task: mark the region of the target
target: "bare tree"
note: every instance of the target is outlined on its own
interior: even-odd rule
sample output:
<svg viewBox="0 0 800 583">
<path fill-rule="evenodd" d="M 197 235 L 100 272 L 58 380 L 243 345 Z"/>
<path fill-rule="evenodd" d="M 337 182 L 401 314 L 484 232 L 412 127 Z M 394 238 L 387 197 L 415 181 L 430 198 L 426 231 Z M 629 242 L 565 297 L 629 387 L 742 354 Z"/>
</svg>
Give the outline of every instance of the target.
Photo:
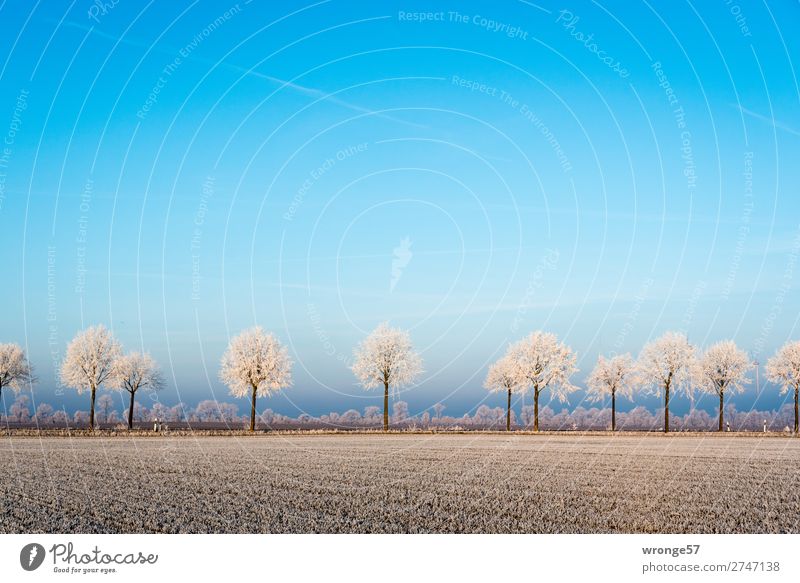
<svg viewBox="0 0 800 583">
<path fill-rule="evenodd" d="M 519 376 L 516 370 L 516 365 L 514 361 L 507 356 L 505 356 L 493 364 L 489 369 L 484 385 L 485 388 L 495 392 L 507 392 L 506 425 L 506 431 L 511 431 L 511 405 L 512 393 L 525 391 L 526 386 L 520 383 Z"/>
<path fill-rule="evenodd" d="M 568 346 L 558 340 L 554 334 L 537 331 L 509 347 L 508 356 L 513 365 L 519 385 L 533 389 L 534 399 L 534 431 L 539 431 L 539 398 L 541 393 L 549 388 L 554 396 L 564 403 L 567 399 L 567 395 L 578 388 L 569 382 L 570 376 L 576 372 L 576 355 Z"/>
<path fill-rule="evenodd" d="M 114 338 L 111 332 L 102 325 L 90 327 L 83 331 L 79 332 L 67 347 L 65 358 L 61 366 L 60 375 L 62 384 L 74 388 L 80 394 L 88 390 L 91 394 L 91 406 L 89 416 L 90 429 L 94 429 L 94 419 L 95 399 L 97 388 L 112 378 L 115 363 L 121 354 L 121 346 Z"/>
<path fill-rule="evenodd" d="M 291 373 L 292 363 L 287 350 L 272 333 L 267 333 L 260 327 L 254 327 L 243 332 L 231 340 L 221 362 L 220 378 L 229 388 L 232 395 L 236 397 L 251 396 L 250 431 L 254 431 L 256 415 L 256 396 L 266 396 L 292 384 Z"/>
<path fill-rule="evenodd" d="M 387 323 L 382 323 L 354 350 L 355 360 L 351 369 L 362 386 L 366 389 L 376 388 L 383 385 L 384 391 L 383 426 L 385 432 L 389 427 L 388 403 L 390 387 L 394 390 L 413 382 L 422 371 L 422 362 L 420 357 L 414 350 L 408 332 L 398 329 L 390 328 Z"/>
<path fill-rule="evenodd" d="M 443 403 L 439 402 L 437 402 L 433 407 L 435 414 L 437 420 L 441 418 L 443 412 L 446 408 L 446 407 Z"/>
<path fill-rule="evenodd" d="M 128 428 L 132 430 L 134 415 L 134 406 L 136 393 L 141 389 L 153 391 L 161 390 L 164 386 L 163 378 L 156 362 L 148 353 L 131 352 L 119 358 L 116 362 L 113 377 L 113 388 L 126 391 L 130 394 L 128 414 Z"/>
<path fill-rule="evenodd" d="M 610 394 L 611 400 L 611 430 L 616 431 L 616 398 L 618 394 L 632 400 L 635 378 L 635 364 L 630 354 L 625 354 L 606 359 L 603 355 L 599 356 L 597 363 L 587 380 L 589 400 L 600 401 Z"/>
<path fill-rule="evenodd" d="M 2 397 L 2 389 L 8 387 L 18 395 L 24 385 L 30 385 L 36 380 L 33 371 L 32 367 L 25 355 L 24 351 L 18 344 L 10 343 L 0 344 L 0 400 Z"/>
<path fill-rule="evenodd" d="M 664 432 L 669 433 L 669 407 L 671 392 L 682 392 L 688 395 L 691 394 L 693 381 L 697 378 L 697 360 L 695 347 L 691 345 L 685 335 L 677 332 L 667 332 L 661 337 L 646 345 L 641 352 L 637 365 L 637 372 L 641 386 L 645 389 L 649 389 L 652 394 L 659 396 L 663 390 L 664 396 Z"/>
<path fill-rule="evenodd" d="M 701 389 L 717 394 L 719 398 L 718 431 L 723 432 L 724 398 L 725 393 L 738 393 L 743 391 L 745 385 L 750 383 L 747 373 L 753 366 L 747 354 L 742 350 L 731 340 L 726 340 L 713 345 L 704 352 L 699 363 L 699 378 Z"/>
<path fill-rule="evenodd" d="M 781 385 L 781 394 L 787 393 L 791 387 L 794 391 L 794 432 L 798 434 L 798 396 L 800 392 L 800 341 L 786 343 L 768 362 L 766 368 L 767 377 L 771 382 Z"/>
</svg>

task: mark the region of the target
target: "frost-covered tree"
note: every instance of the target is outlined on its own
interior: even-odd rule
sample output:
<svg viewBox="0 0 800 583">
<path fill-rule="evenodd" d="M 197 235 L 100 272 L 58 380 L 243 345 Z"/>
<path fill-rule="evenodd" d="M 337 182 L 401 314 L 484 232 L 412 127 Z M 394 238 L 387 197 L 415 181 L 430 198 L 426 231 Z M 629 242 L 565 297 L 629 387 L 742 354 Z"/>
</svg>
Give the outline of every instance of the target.
<svg viewBox="0 0 800 583">
<path fill-rule="evenodd" d="M 156 402 L 152 407 L 151 412 L 152 418 L 161 421 L 165 421 L 169 413 L 169 408 L 162 403 Z"/>
<path fill-rule="evenodd" d="M 157 391 L 164 387 L 163 377 L 155 360 L 147 353 L 132 352 L 117 359 L 112 380 L 112 386 L 117 390 L 126 390 L 129 394 L 128 425 L 129 429 L 133 427 L 135 396 L 140 389 L 152 391 Z"/>
<path fill-rule="evenodd" d="M 429 427 L 430 423 L 430 414 L 428 411 L 424 411 L 421 417 L 421 422 L 422 426 L 426 428 Z"/>
<path fill-rule="evenodd" d="M 655 427 L 657 422 L 651 412 L 645 407 L 640 405 L 631 410 L 626 413 L 621 413 L 621 425 L 623 428 L 634 429 L 642 429 L 651 430 Z"/>
<path fill-rule="evenodd" d="M 61 409 L 54 412 L 50 419 L 51 423 L 63 427 L 69 427 L 69 417 L 65 410 Z"/>
<path fill-rule="evenodd" d="M 738 348 L 733 340 L 726 340 L 713 345 L 706 350 L 700 359 L 698 372 L 700 386 L 703 390 L 719 395 L 718 431 L 723 432 L 724 402 L 724 394 L 729 393 L 735 394 L 743 391 L 745 385 L 750 383 L 747 373 L 753 366 L 746 352 Z"/>
<path fill-rule="evenodd" d="M 247 420 L 244 416 L 240 417 L 238 405 L 231 403 L 223 402 L 219 402 L 218 407 L 220 418 L 223 422 L 230 424 Z M 273 417 L 277 418 L 278 414 Z"/>
<path fill-rule="evenodd" d="M 54 410 L 52 406 L 46 403 L 42 403 L 37 406 L 36 411 L 34 417 L 37 425 L 41 425 L 50 422 L 54 412 Z"/>
<path fill-rule="evenodd" d="M 0 399 L 2 399 L 2 390 L 7 387 L 18 394 L 25 385 L 29 385 L 35 381 L 33 373 L 32 367 L 26 357 L 24 351 L 19 345 L 12 343 L 4 343 L 0 345 Z"/>
<path fill-rule="evenodd" d="M 392 418 L 393 422 L 397 424 L 401 423 L 405 421 L 409 418 L 409 410 L 408 403 L 404 401 L 398 401 L 393 404 L 393 413 Z"/>
<path fill-rule="evenodd" d="M 30 398 L 25 394 L 18 396 L 10 408 L 10 419 L 15 422 L 20 423 L 26 423 L 30 421 L 31 417 L 30 410 L 28 406 L 30 403 Z"/>
<path fill-rule="evenodd" d="M 104 394 L 99 397 L 97 402 L 98 412 L 98 419 L 99 423 L 108 423 L 109 419 L 109 415 L 112 410 L 113 406 L 113 398 L 108 394 Z"/>
<path fill-rule="evenodd" d="M 350 409 L 341 415 L 340 419 L 341 423 L 348 425 L 355 425 L 359 424 L 362 419 L 361 415 L 356 409 Z"/>
<path fill-rule="evenodd" d="M 141 422 L 145 422 L 151 420 L 151 414 L 150 410 L 146 407 L 137 402 L 136 402 L 134 406 L 133 416 L 134 420 Z"/>
<path fill-rule="evenodd" d="M 170 408 L 166 417 L 166 420 L 170 422 L 181 422 L 186 420 L 186 406 L 182 403 L 180 403 Z"/>
<path fill-rule="evenodd" d="M 420 357 L 414 350 L 408 332 L 398 329 L 390 328 L 387 323 L 382 323 L 364 340 L 357 347 L 354 352 L 355 359 L 351 369 L 362 386 L 367 390 L 384 386 L 384 397 L 383 420 L 384 431 L 388 430 L 389 424 L 388 404 L 390 386 L 393 391 L 413 382 L 422 371 L 422 362 Z"/>
<path fill-rule="evenodd" d="M 372 425 L 376 424 L 380 421 L 381 415 L 380 411 L 380 407 L 376 406 L 367 406 L 364 410 L 363 419 L 368 425 Z"/>
<path fill-rule="evenodd" d="M 89 414 L 85 411 L 79 410 L 74 412 L 73 417 L 73 421 L 74 427 L 81 427 L 86 425 L 89 421 Z"/>
<path fill-rule="evenodd" d="M 437 420 L 441 418 L 443 412 L 446 408 L 446 407 L 443 403 L 439 402 L 437 402 L 433 407 L 435 414 L 435 416 Z"/>
<path fill-rule="evenodd" d="M 566 402 L 568 394 L 578 389 L 568 381 L 570 376 L 576 372 L 576 355 L 567 345 L 559 341 L 554 334 L 538 331 L 510 346 L 507 356 L 513 364 L 518 384 L 533 390 L 534 400 L 533 422 L 535 431 L 539 431 L 539 397 L 542 392 L 549 388 L 552 394 L 562 402 Z"/>
<path fill-rule="evenodd" d="M 114 370 L 114 366 L 121 353 L 121 347 L 110 331 L 102 325 L 90 327 L 83 331 L 79 332 L 67 347 L 66 354 L 60 372 L 61 381 L 64 385 L 74 388 L 80 394 L 88 390 L 91 395 L 91 403 L 89 417 L 89 426 L 93 430 L 96 390 L 105 382 L 111 380 Z"/>
<path fill-rule="evenodd" d="M 492 408 L 482 403 L 477 409 L 472 419 L 472 423 L 476 426 L 481 427 L 495 428 L 496 426 L 500 425 L 506 416 L 503 408 L 501 407 Z"/>
<path fill-rule="evenodd" d="M 268 408 L 259 415 L 259 419 L 266 425 L 270 426 L 275 424 L 276 416 L 273 410 Z"/>
<path fill-rule="evenodd" d="M 199 402 L 192 414 L 191 417 L 202 422 L 210 422 L 219 420 L 220 416 L 217 402 L 213 400 L 204 400 Z"/>
<path fill-rule="evenodd" d="M 516 393 L 524 391 L 526 386 L 520 383 L 519 376 L 517 373 L 515 362 L 506 355 L 492 365 L 489 369 L 484 385 L 484 387 L 494 392 L 503 392 L 507 393 L 506 423 L 506 430 L 510 432 L 511 426 L 511 405 L 512 393 Z"/>
<path fill-rule="evenodd" d="M 791 387 L 794 391 L 794 432 L 798 434 L 798 397 L 800 393 L 800 341 L 794 341 L 786 344 L 769 360 L 766 367 L 766 371 L 769 381 L 781 385 L 781 394 L 787 393 Z"/>
<path fill-rule="evenodd" d="M 292 363 L 287 350 L 272 333 L 267 333 L 259 326 L 244 331 L 232 339 L 221 361 L 220 379 L 228 386 L 231 394 L 237 398 L 251 396 L 250 431 L 254 431 L 256 415 L 256 396 L 266 396 L 292 384 L 291 371 Z"/>
<path fill-rule="evenodd" d="M 661 337 L 651 342 L 644 347 L 639 357 L 637 365 L 637 373 L 642 388 L 657 396 L 664 394 L 664 433 L 669 432 L 669 405 L 671 394 L 681 392 L 690 396 L 694 381 L 697 377 L 697 362 L 696 349 L 688 340 L 685 335 L 677 332 L 667 332 Z"/>
<path fill-rule="evenodd" d="M 616 431 L 616 399 L 617 395 L 632 399 L 635 376 L 635 364 L 630 354 L 625 354 L 606 359 L 603 355 L 599 356 L 596 366 L 587 379 L 587 392 L 589 399 L 596 402 L 603 400 L 607 395 L 611 397 L 611 430 Z"/>
</svg>

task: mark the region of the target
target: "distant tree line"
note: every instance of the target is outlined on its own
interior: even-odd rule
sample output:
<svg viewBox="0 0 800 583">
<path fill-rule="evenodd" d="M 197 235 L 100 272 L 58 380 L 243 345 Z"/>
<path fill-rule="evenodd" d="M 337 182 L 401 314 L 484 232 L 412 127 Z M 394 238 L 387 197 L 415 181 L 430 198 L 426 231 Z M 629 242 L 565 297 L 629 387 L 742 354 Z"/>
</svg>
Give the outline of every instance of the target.
<svg viewBox="0 0 800 583">
<path fill-rule="evenodd" d="M 199 428 L 249 429 L 250 411 L 243 415 L 235 403 L 213 400 L 202 400 L 195 405 L 180 403 L 168 406 L 156 401 L 149 407 L 135 403 L 133 418 L 133 427 L 152 428 L 156 420 L 166 429 Z M 429 410 L 411 416 L 406 401 L 394 401 L 389 418 L 391 428 L 403 430 L 457 431 L 462 430 L 505 430 L 507 410 L 504 406 L 479 405 L 473 411 L 459 415 L 450 415 Z M 294 417 L 279 413 L 268 408 L 259 412 L 256 419 L 258 428 L 285 429 L 310 429 L 355 430 L 383 428 L 382 407 L 368 406 L 360 410 L 334 411 L 316 416 L 304 413 Z M 89 427 L 89 410 L 68 411 L 54 408 L 48 403 L 34 402 L 29 394 L 21 393 L 0 415 L 0 427 L 38 427 L 46 429 L 76 429 Z M 591 407 L 559 408 L 555 401 L 541 406 L 539 413 L 539 428 L 544 431 L 609 430 L 611 422 L 611 409 L 607 407 Z M 739 411 L 729 403 L 725 408 L 726 427 L 733 431 L 790 431 L 793 423 L 793 405 L 785 404 L 777 411 L 752 409 Z M 631 431 L 662 431 L 664 424 L 663 410 L 652 412 L 642 405 L 625 412 L 617 411 L 617 429 Z M 128 408 L 120 409 L 121 400 L 109 392 L 97 397 L 95 421 L 97 426 L 115 429 L 128 427 Z M 708 431 L 717 429 L 717 417 L 701 409 L 695 408 L 683 415 L 670 414 L 670 431 Z M 534 405 L 522 405 L 519 414 L 511 410 L 511 427 L 523 429 L 533 428 Z M 431 409 L 447 410 L 442 403 L 437 403 Z"/>
<path fill-rule="evenodd" d="M 423 371 L 421 357 L 414 349 L 409 333 L 382 323 L 355 348 L 352 371 L 364 390 L 383 388 L 383 409 L 368 406 L 363 414 L 355 410 L 314 418 L 304 414 L 294 420 L 268 410 L 257 415 L 257 397 L 266 397 L 292 385 L 292 362 L 287 350 L 273 334 L 255 326 L 232 338 L 221 360 L 219 375 L 234 397 L 250 399 L 248 427 L 253 432 L 259 419 L 266 424 L 377 426 L 387 431 L 391 425 L 428 427 L 451 426 L 498 428 L 504 423 L 506 431 L 520 424 L 537 432 L 542 428 L 622 428 L 651 429 L 658 424 L 667 433 L 671 424 L 681 429 L 710 429 L 708 413 L 694 410 L 682 417 L 669 414 L 670 401 L 675 394 L 693 396 L 696 390 L 718 397 L 717 430 L 773 428 L 788 414 L 786 406 L 778 412 L 741 413 L 725 405 L 724 396 L 741 392 L 750 381 L 748 374 L 755 364 L 731 339 L 717 343 L 702 352 L 681 333 L 669 332 L 645 346 L 636 360 L 630 354 L 601 356 L 586 380 L 589 401 L 610 400 L 610 408 L 555 412 L 549 406 L 540 412 L 540 397 L 547 393 L 551 401 L 566 402 L 569 395 L 580 388 L 570 382 L 576 371 L 577 353 L 551 333 L 538 331 L 509 346 L 505 354 L 489 368 L 484 385 L 489 390 L 505 393 L 506 410 L 481 405 L 473 416 L 443 418 L 444 404 L 438 403 L 420 416 L 409 417 L 406 402 L 396 402 L 390 415 L 389 396 L 403 386 L 412 385 Z M 148 353 L 124 352 L 110 331 L 100 324 L 79 332 L 68 345 L 59 373 L 62 384 L 90 395 L 89 412 L 78 411 L 71 417 L 43 402 L 31 413 L 27 395 L 19 396 L 4 418 L 21 424 L 27 420 L 58 425 L 80 424 L 95 428 L 98 407 L 101 423 L 122 423 L 109 394 L 96 395 L 100 388 L 127 393 L 128 405 L 123 421 L 131 428 L 135 420 L 241 422 L 236 405 L 207 400 L 190 409 L 181 404 L 169 408 L 156 402 L 149 411 L 135 400 L 137 393 L 162 390 L 164 383 L 158 365 Z M 794 393 L 792 428 L 798 433 L 800 385 L 800 340 L 782 346 L 766 364 L 766 379 L 780 387 L 781 394 Z M 25 388 L 30 389 L 37 380 L 23 349 L 15 344 L 0 344 L 0 399 L 7 388 L 18 394 Z M 654 417 L 642 406 L 625 413 L 617 413 L 617 397 L 633 400 L 637 393 L 663 397 L 663 413 Z M 522 407 L 519 423 L 513 410 L 514 401 L 529 393 L 533 398 L 532 406 Z"/>
</svg>

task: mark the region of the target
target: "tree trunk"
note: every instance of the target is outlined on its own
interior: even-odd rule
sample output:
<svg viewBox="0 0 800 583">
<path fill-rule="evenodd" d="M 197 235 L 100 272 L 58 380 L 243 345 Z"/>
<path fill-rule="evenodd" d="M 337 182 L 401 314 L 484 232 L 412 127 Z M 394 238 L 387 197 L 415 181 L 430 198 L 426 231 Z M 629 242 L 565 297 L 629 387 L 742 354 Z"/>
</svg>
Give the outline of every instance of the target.
<svg viewBox="0 0 800 583">
<path fill-rule="evenodd" d="M 794 411 L 795 415 L 794 426 L 794 433 L 797 434 L 798 432 L 798 394 L 800 391 L 800 387 L 795 386 L 794 405 Z"/>
<path fill-rule="evenodd" d="M 132 429 L 133 419 L 134 407 L 135 391 L 130 391 L 130 402 L 128 416 L 128 426 L 129 430 Z"/>
<path fill-rule="evenodd" d="M 250 431 L 254 433 L 255 427 L 256 405 L 256 395 L 257 387 L 253 385 L 252 390 L 251 408 L 250 425 Z"/>
<path fill-rule="evenodd" d="M 720 391 L 719 396 L 719 422 L 718 431 L 723 433 L 723 425 L 724 407 L 723 403 L 724 397 L 724 392 Z"/>
<path fill-rule="evenodd" d="M 384 398 L 383 421 L 383 430 L 388 432 L 389 426 L 388 410 L 389 394 L 389 387 L 388 382 L 384 381 L 385 390 L 384 393 Z"/>
<path fill-rule="evenodd" d="M 669 384 L 665 384 L 665 416 L 664 433 L 669 433 L 669 396 L 670 388 Z"/>
<path fill-rule="evenodd" d="M 616 396 L 615 391 L 612 391 L 612 431 L 613 433 L 616 429 L 615 406 L 615 400 Z"/>
<path fill-rule="evenodd" d="M 95 405 L 96 387 L 92 386 L 91 389 L 91 395 L 90 418 L 90 429 L 93 430 L 94 428 L 94 417 Z"/>
<path fill-rule="evenodd" d="M 539 389 L 534 389 L 534 433 L 539 431 L 538 408 Z"/>
<path fill-rule="evenodd" d="M 511 410 L 511 390 L 509 387 L 508 391 L 507 402 L 507 417 L 506 430 L 510 432 L 511 426 L 511 418 L 510 414 Z"/>
</svg>

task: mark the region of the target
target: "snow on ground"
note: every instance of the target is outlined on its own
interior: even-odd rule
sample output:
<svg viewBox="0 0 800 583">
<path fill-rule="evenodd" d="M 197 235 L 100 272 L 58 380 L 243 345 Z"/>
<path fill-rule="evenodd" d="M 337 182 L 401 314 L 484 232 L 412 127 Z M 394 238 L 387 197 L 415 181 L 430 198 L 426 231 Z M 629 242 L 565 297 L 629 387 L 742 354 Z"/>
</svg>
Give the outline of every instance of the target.
<svg viewBox="0 0 800 583">
<path fill-rule="evenodd" d="M 800 439 L 720 436 L 607 435 L 377 435 L 313 435 L 135 438 L 39 438 L 7 437 L 0 439 L 0 532 L 476 532 L 480 533 L 591 532 L 800 532 Z"/>
</svg>

